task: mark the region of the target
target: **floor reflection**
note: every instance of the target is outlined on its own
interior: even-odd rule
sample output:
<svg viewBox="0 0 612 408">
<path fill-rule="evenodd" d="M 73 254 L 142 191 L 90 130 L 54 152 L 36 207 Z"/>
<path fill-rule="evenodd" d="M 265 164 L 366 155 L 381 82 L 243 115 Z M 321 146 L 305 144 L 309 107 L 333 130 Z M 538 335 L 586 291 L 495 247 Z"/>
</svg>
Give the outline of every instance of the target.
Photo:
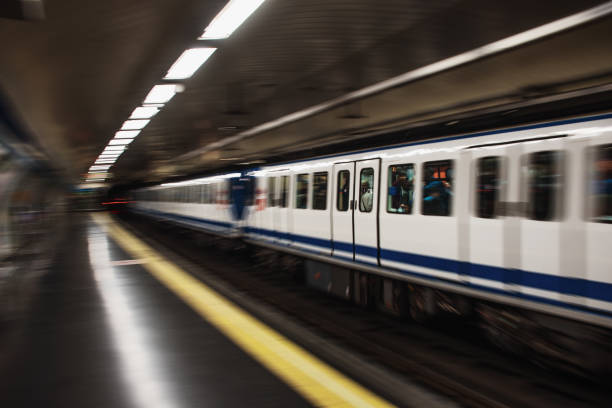
<svg viewBox="0 0 612 408">
<path fill-rule="evenodd" d="M 146 327 L 142 320 L 134 310 L 133 289 L 122 274 L 131 273 L 135 270 L 122 266 L 114 266 L 107 236 L 95 227 L 91 225 L 88 232 L 88 252 L 96 283 L 106 310 L 114 344 L 118 352 L 123 376 L 135 406 L 151 408 L 172 408 L 180 406 L 179 401 L 174 398 L 170 389 L 171 379 L 167 377 L 170 373 L 164 372 L 163 367 L 159 360 L 158 351 L 154 346 L 153 340 L 154 333 Z"/>
</svg>

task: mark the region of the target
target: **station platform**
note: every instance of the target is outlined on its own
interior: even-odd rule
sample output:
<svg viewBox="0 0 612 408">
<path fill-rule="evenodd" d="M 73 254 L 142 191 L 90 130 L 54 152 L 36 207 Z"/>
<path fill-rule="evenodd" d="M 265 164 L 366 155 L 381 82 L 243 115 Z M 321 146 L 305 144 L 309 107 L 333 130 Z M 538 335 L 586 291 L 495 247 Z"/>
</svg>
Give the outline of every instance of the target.
<svg viewBox="0 0 612 408">
<path fill-rule="evenodd" d="M 49 271 L 40 278 L 35 298 L 18 323 L 3 328 L 3 356 L 0 361 L 0 407 L 54 406 L 69 407 L 217 407 L 388 406 L 387 402 L 336 371 L 217 294 L 200 281 L 192 277 L 115 222 L 109 215 L 98 213 L 93 215 L 79 214 L 73 215 Z"/>
</svg>

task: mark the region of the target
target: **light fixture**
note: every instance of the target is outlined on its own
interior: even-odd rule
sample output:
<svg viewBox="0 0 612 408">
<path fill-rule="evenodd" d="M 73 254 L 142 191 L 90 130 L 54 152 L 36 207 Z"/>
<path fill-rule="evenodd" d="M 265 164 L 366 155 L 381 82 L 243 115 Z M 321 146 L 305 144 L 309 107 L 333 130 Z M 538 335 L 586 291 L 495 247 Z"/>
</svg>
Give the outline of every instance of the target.
<svg viewBox="0 0 612 408">
<path fill-rule="evenodd" d="M 89 170 L 90 170 L 90 172 L 98 170 L 106 170 L 110 168 L 112 166 L 110 165 L 92 165 Z"/>
<path fill-rule="evenodd" d="M 123 139 L 111 139 L 108 144 L 109 146 L 114 145 L 127 145 L 131 143 L 134 139 L 131 139 L 125 138 Z"/>
<path fill-rule="evenodd" d="M 155 85 L 148 94 L 143 103 L 146 104 L 154 104 L 165 103 L 169 101 L 176 93 L 182 91 L 183 88 L 177 84 L 165 84 L 161 85 Z"/>
<path fill-rule="evenodd" d="M 116 160 L 110 159 L 99 159 L 97 160 L 93 163 L 97 165 L 100 164 L 112 164 L 116 162 Z"/>
<path fill-rule="evenodd" d="M 120 156 L 123 152 L 103 152 L 97 157 L 100 158 L 115 158 Z"/>
<path fill-rule="evenodd" d="M 139 130 L 145 127 L 149 122 L 149 120 L 126 120 L 123 124 L 121 128 L 121 130 Z"/>
<path fill-rule="evenodd" d="M 200 39 L 221 39 L 229 37 L 263 2 L 265 0 L 230 0 L 226 5 L 216 16 L 206 28 Z"/>
<path fill-rule="evenodd" d="M 192 48 L 192 49 L 185 50 L 168 71 L 164 79 L 185 79 L 191 77 L 195 72 L 216 50 L 216 48 Z"/>
<path fill-rule="evenodd" d="M 123 148 L 126 146 L 107 146 L 103 152 L 100 154 L 104 154 L 123 153 L 123 152 L 124 149 L 120 150 L 116 149 L 119 148 Z"/>
<path fill-rule="evenodd" d="M 120 138 L 135 138 L 140 132 L 140 130 L 128 130 L 126 131 L 118 131 L 116 132 L 114 137 L 117 139 Z"/>
<path fill-rule="evenodd" d="M 154 106 L 146 106 L 144 107 L 139 107 L 135 108 L 130 117 L 130 119 L 147 119 L 151 118 L 156 115 L 159 111 L 159 108 Z"/>
</svg>

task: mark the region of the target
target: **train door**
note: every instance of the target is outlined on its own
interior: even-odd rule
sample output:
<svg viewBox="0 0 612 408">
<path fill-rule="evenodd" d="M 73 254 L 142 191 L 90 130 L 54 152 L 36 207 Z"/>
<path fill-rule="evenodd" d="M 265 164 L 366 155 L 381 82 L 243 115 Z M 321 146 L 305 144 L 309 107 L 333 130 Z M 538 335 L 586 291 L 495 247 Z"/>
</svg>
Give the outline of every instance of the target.
<svg viewBox="0 0 612 408">
<path fill-rule="evenodd" d="M 509 163 L 508 146 L 484 146 L 467 150 L 461 155 L 469 164 L 469 193 L 467 223 L 469 230 L 467 235 L 470 270 L 467 277 L 461 276 L 475 284 L 503 289 L 503 276 L 491 276 L 491 270 L 485 266 L 503 266 L 514 268 L 518 267 L 518 263 L 511 261 L 506 252 L 510 247 L 518 245 L 518 236 L 513 237 L 506 232 L 512 233 L 515 228 L 512 224 L 518 220 L 507 220 L 504 216 L 504 211 L 508 211 L 509 216 L 513 210 L 508 199 L 508 169 Z M 465 244 L 460 238 L 460 245 Z M 511 265 L 505 265 L 509 260 Z M 514 202 L 518 201 L 518 196 Z M 509 240 L 514 242 L 505 242 Z"/>
<path fill-rule="evenodd" d="M 288 238 L 291 228 L 290 197 L 290 174 L 288 170 L 280 171 L 274 175 L 277 177 L 277 205 L 275 213 L 274 225 L 277 238 L 280 243 L 287 244 L 291 241 Z"/>
<path fill-rule="evenodd" d="M 332 183 L 332 209 L 331 213 L 333 250 L 332 256 L 352 260 L 354 259 L 353 236 L 354 189 L 353 184 L 355 168 L 355 162 L 334 164 L 333 168 Z"/>
<path fill-rule="evenodd" d="M 521 199 L 523 206 L 523 215 L 520 219 L 520 275 L 515 278 L 517 285 L 535 286 L 546 285 L 547 280 L 534 279 L 532 273 L 556 276 L 563 269 L 561 263 L 561 243 L 562 220 L 566 211 L 564 207 L 564 196 L 567 180 L 567 165 L 569 161 L 568 155 L 564 148 L 564 137 L 550 139 L 544 139 L 521 144 L 520 169 L 520 176 L 519 180 Z M 557 291 L 557 288 L 528 288 L 524 286 L 520 291 L 527 295 L 541 296 L 541 289 Z"/>
<path fill-rule="evenodd" d="M 278 193 L 279 177 L 274 173 L 269 176 L 268 181 L 268 197 L 267 202 L 270 220 L 269 229 L 275 232 L 278 231 L 278 200 Z"/>
<path fill-rule="evenodd" d="M 354 246 L 355 260 L 373 264 L 378 264 L 378 247 L 379 243 L 378 230 L 378 219 L 380 172 L 380 159 L 372 159 L 370 160 L 357 161 L 355 164 L 353 217 L 354 239 Z"/>
<path fill-rule="evenodd" d="M 592 282 L 611 282 L 612 256 L 610 256 L 610 244 L 612 240 L 612 131 L 603 135 L 590 139 L 590 146 L 580 154 L 588 158 L 583 174 L 587 176 L 587 185 L 585 189 L 588 198 L 581 200 L 583 209 L 586 200 L 586 214 L 587 218 L 585 226 L 586 265 L 587 279 Z M 591 284 L 583 293 L 591 299 L 587 300 L 589 306 L 610 311 L 610 290 L 605 291 L 600 289 L 605 285 L 597 284 Z"/>
</svg>

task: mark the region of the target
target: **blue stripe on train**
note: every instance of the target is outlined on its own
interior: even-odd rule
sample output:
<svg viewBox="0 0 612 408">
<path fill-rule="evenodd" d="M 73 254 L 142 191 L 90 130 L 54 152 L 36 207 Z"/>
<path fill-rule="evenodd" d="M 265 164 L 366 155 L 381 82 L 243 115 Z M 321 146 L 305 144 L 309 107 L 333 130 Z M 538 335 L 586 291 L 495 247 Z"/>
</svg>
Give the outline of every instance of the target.
<svg viewBox="0 0 612 408">
<path fill-rule="evenodd" d="M 505 283 L 512 284 L 570 295 L 574 295 L 603 301 L 612 302 L 612 284 L 578 278 L 565 277 L 487 265 L 477 264 L 462 261 L 392 250 L 381 248 L 381 260 L 397 262 L 409 265 L 423 267 Z M 284 234 L 286 240 L 304 243 L 315 246 L 329 248 L 330 240 L 292 234 Z M 377 257 L 377 248 L 360 245 L 355 245 L 355 254 Z M 334 249 L 352 252 L 352 244 L 341 242 L 333 242 Z M 271 236 L 272 231 L 259 228 L 247 227 L 245 231 L 267 236 Z"/>
</svg>

